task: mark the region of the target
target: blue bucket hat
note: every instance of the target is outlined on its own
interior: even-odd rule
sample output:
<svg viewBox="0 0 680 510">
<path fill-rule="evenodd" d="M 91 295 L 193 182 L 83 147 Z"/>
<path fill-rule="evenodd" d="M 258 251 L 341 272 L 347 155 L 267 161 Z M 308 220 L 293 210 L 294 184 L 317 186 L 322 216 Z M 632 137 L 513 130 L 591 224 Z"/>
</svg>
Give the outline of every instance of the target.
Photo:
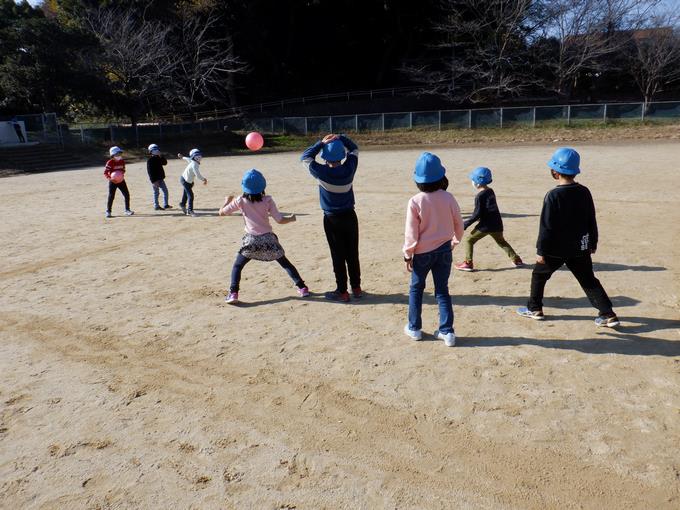
<svg viewBox="0 0 680 510">
<path fill-rule="evenodd" d="M 262 173 L 255 169 L 252 169 L 247 171 L 244 175 L 241 183 L 243 192 L 248 194 L 255 195 L 261 193 L 265 190 L 266 186 L 266 180 Z"/>
<path fill-rule="evenodd" d="M 492 174 L 490 169 L 486 167 L 477 167 L 468 176 L 475 184 L 480 185 L 486 185 L 492 183 Z"/>
<path fill-rule="evenodd" d="M 333 140 L 333 141 L 324 145 L 321 152 L 321 156 L 324 160 L 333 162 L 340 161 L 345 158 L 345 154 L 346 150 L 344 144 L 339 140 Z"/>
<path fill-rule="evenodd" d="M 436 182 L 442 179 L 445 175 L 446 170 L 442 165 L 439 157 L 428 152 L 423 152 L 419 157 L 416 163 L 413 177 L 415 182 L 419 184 L 424 184 Z"/>
<path fill-rule="evenodd" d="M 580 173 L 580 156 L 577 151 L 571 148 L 559 148 L 554 153 L 547 165 L 554 171 L 564 175 L 576 175 Z"/>
</svg>

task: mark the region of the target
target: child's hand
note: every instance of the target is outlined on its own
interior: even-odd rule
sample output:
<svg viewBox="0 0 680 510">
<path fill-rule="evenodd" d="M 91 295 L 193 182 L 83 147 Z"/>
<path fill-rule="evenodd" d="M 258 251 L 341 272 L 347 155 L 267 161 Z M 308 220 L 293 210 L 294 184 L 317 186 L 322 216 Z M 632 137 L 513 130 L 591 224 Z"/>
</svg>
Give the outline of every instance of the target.
<svg viewBox="0 0 680 510">
<path fill-rule="evenodd" d="M 204 178 L 203 180 L 203 184 L 206 185 L 208 184 L 208 180 Z"/>
<path fill-rule="evenodd" d="M 179 154 L 178 152 L 177 157 L 181 159 L 182 157 L 183 159 L 183 156 L 180 152 Z"/>
<path fill-rule="evenodd" d="M 225 205 L 229 204 L 232 200 L 233 202 L 234 197 L 233 195 L 229 195 L 225 197 Z"/>
<path fill-rule="evenodd" d="M 337 139 L 338 139 L 338 135 L 334 134 L 328 134 L 322 139 L 322 143 L 327 144 Z"/>
<path fill-rule="evenodd" d="M 406 268 L 406 269 L 408 272 L 412 272 L 413 270 L 413 260 L 412 258 L 408 260 L 405 260 Z"/>
<path fill-rule="evenodd" d="M 536 259 L 536 263 L 541 264 L 545 264 L 545 258 L 543 256 L 537 255 Z"/>
</svg>

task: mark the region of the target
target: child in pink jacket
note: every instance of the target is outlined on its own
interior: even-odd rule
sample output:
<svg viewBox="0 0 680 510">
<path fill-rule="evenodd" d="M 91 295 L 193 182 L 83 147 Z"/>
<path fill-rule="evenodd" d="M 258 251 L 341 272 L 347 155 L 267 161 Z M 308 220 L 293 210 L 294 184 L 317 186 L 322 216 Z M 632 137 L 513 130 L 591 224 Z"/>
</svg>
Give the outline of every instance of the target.
<svg viewBox="0 0 680 510">
<path fill-rule="evenodd" d="M 414 173 L 414 180 L 420 192 L 409 200 L 407 209 L 403 252 L 407 270 L 411 273 L 411 282 L 409 296 L 408 322 L 404 329 L 405 333 L 414 340 L 422 340 L 422 301 L 427 274 L 432 272 L 439 311 L 440 326 L 433 334 L 436 338 L 444 341 L 445 345 L 451 347 L 455 345 L 454 316 L 448 285 L 452 263 L 452 249 L 461 241 L 464 230 L 459 206 L 453 195 L 446 191 L 449 182 L 445 176 L 446 171 L 437 156 L 425 151 L 417 160 Z"/>
</svg>

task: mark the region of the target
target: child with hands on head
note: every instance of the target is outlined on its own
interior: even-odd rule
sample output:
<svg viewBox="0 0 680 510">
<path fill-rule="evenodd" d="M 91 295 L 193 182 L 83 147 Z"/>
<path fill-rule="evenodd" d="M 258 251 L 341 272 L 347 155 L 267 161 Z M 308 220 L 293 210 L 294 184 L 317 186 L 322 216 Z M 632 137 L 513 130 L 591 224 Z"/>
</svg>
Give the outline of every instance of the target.
<svg viewBox="0 0 680 510">
<path fill-rule="evenodd" d="M 406 268 L 411 274 L 409 297 L 408 322 L 404 328 L 404 333 L 414 340 L 422 340 L 422 302 L 427 276 L 431 271 L 434 280 L 435 294 L 439 309 L 439 329 L 433 332 L 436 338 L 444 341 L 445 346 L 455 346 L 454 317 L 448 286 L 452 262 L 452 251 L 455 245 L 459 244 L 464 232 L 463 223 L 458 203 L 452 194 L 446 191 L 449 183 L 445 175 L 446 171 L 438 157 L 426 151 L 417 160 L 414 173 L 414 180 L 420 192 L 410 199 L 407 208 L 403 251 Z"/>
<path fill-rule="evenodd" d="M 298 296 L 303 297 L 309 296 L 309 291 L 294 265 L 286 258 L 284 250 L 272 230 L 269 220 L 270 215 L 278 224 L 284 224 L 296 221 L 296 215 L 285 217 L 279 212 L 272 197 L 265 194 L 266 181 L 262 173 L 255 169 L 251 169 L 244 174 L 242 181 L 242 196 L 235 198 L 231 195 L 225 197 L 225 203 L 219 211 L 219 216 L 227 216 L 237 211 L 241 212 L 245 225 L 245 234 L 231 272 L 231 281 L 230 288 L 225 300 L 228 304 L 237 304 L 239 300 L 239 294 L 241 275 L 243 269 L 250 260 L 271 261 L 276 260 L 279 264 L 288 274 L 297 288 Z"/>
</svg>

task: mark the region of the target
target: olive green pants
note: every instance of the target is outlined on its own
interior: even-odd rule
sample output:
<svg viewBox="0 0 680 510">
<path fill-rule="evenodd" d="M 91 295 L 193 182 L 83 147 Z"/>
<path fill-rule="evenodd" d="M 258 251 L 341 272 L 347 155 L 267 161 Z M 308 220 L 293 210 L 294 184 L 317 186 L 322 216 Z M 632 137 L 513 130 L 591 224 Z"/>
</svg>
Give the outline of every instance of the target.
<svg viewBox="0 0 680 510">
<path fill-rule="evenodd" d="M 492 237 L 499 247 L 501 247 L 511 260 L 518 258 L 517 254 L 508 242 L 504 238 L 502 231 L 496 232 L 483 232 L 473 229 L 470 235 L 464 237 L 463 242 L 465 249 L 465 262 L 473 262 L 473 254 L 474 244 L 488 235 Z"/>
</svg>

